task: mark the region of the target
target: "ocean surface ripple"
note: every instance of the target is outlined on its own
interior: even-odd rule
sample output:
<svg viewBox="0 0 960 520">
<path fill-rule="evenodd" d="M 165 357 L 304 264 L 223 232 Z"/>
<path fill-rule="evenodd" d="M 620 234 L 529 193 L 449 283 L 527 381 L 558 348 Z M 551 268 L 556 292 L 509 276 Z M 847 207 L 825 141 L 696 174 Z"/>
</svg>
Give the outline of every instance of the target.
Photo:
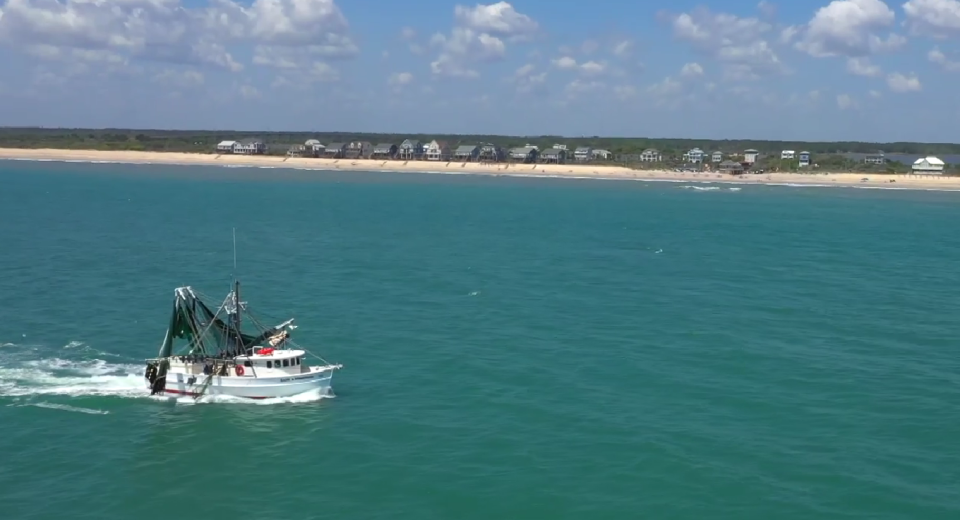
<svg viewBox="0 0 960 520">
<path fill-rule="evenodd" d="M 0 422 L 0 503 L 13 519 L 81 518 L 157 520 L 185 512 L 267 519 L 315 518 L 396 519 L 578 518 L 895 519 L 960 518 L 960 329 L 957 324 L 960 236 L 949 227 L 960 218 L 960 194 L 749 186 L 738 191 L 691 189 L 653 183 L 112 165 L 0 162 Z M 188 284 L 217 299 L 227 294 L 233 268 L 231 227 L 236 227 L 243 298 L 270 321 L 297 317 L 297 341 L 345 369 L 334 376 L 335 397 L 308 395 L 270 402 L 150 398 L 141 383 L 142 362 L 160 347 L 173 287 Z"/>
</svg>

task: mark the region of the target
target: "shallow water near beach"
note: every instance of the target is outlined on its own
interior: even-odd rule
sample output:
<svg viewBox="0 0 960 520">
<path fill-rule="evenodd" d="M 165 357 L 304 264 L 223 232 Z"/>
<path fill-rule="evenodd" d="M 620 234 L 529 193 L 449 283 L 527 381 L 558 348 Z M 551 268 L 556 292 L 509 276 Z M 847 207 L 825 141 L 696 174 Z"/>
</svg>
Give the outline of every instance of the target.
<svg viewBox="0 0 960 520">
<path fill-rule="evenodd" d="M 167 519 L 172 515 L 290 519 L 635 519 L 939 519 L 960 517 L 960 326 L 956 317 L 960 299 L 960 193 L 717 185 L 655 183 L 196 167 L 0 162 L 0 497 L 5 519 Z M 231 228 L 237 228 L 238 270 L 249 306 L 271 320 L 298 319 L 294 337 L 310 350 L 344 367 L 333 379 L 335 397 L 303 396 L 269 403 L 151 399 L 141 385 L 142 360 L 159 349 L 175 286 L 190 285 L 217 300 L 228 292 L 233 266 Z"/>
</svg>

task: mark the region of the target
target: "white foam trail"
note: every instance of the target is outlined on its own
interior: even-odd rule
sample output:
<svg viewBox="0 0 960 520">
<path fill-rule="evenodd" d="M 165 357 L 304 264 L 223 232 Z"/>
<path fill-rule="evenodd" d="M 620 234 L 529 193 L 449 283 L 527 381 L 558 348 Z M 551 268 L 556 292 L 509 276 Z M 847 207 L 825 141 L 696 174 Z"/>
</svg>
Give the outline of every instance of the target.
<svg viewBox="0 0 960 520">
<path fill-rule="evenodd" d="M 17 367 L 0 366 L 0 396 L 60 395 L 65 396 L 98 396 L 143 397 L 149 394 L 142 380 L 142 368 L 136 365 L 109 363 L 103 360 L 73 361 L 55 358 L 24 362 Z"/>
<path fill-rule="evenodd" d="M 702 186 L 685 185 L 683 186 L 679 186 L 679 188 L 684 189 L 691 189 L 701 191 L 711 191 L 720 190 L 720 187 L 710 186 L 706 187 Z"/>
<path fill-rule="evenodd" d="M 319 389 L 315 389 L 292 396 L 262 399 L 252 399 L 232 396 L 220 395 L 206 395 L 196 399 L 188 396 L 174 398 L 178 404 L 233 404 L 256 405 L 269 405 L 291 403 L 303 403 L 314 402 L 335 397 L 332 393 L 324 393 Z M 166 400 L 172 399 L 169 397 L 157 397 Z"/>
<path fill-rule="evenodd" d="M 95 415 L 105 415 L 110 413 L 107 411 L 97 409 L 80 407 L 63 404 L 40 402 L 36 403 L 31 403 L 27 406 L 57 410 Z"/>
</svg>

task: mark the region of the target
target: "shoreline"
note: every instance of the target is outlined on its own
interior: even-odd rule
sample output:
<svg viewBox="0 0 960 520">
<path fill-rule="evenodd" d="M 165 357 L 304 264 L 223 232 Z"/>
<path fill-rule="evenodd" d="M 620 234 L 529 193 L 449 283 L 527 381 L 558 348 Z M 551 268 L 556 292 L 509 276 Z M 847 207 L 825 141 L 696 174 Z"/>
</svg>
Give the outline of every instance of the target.
<svg viewBox="0 0 960 520">
<path fill-rule="evenodd" d="M 0 160 L 11 160 L 138 164 L 165 164 L 169 165 L 274 168 L 327 171 L 358 171 L 401 173 L 466 174 L 495 176 L 678 182 L 801 186 L 814 187 L 843 187 L 951 191 L 960 191 L 960 177 L 933 175 L 839 173 L 778 173 L 748 174 L 740 176 L 711 172 L 695 173 L 664 170 L 637 170 L 616 166 L 581 164 L 525 164 L 509 163 L 491 164 L 451 161 L 420 161 L 355 159 L 296 158 L 292 157 L 223 155 L 174 152 L 162 152 L 0 148 Z"/>
</svg>

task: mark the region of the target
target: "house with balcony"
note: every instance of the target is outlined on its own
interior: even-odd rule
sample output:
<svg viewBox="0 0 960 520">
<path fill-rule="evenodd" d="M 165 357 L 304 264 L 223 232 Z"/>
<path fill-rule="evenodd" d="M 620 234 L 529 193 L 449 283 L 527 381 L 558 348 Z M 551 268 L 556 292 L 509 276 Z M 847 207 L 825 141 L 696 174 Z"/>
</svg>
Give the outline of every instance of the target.
<svg viewBox="0 0 960 520">
<path fill-rule="evenodd" d="M 574 152 L 574 157 L 577 162 L 587 162 L 593 159 L 592 148 L 588 146 L 582 146 L 576 148 Z"/>
<path fill-rule="evenodd" d="M 758 161 L 760 154 L 759 150 L 753 149 L 748 149 L 743 152 L 744 162 L 752 165 Z"/>
<path fill-rule="evenodd" d="M 445 141 L 441 141 L 433 140 L 424 147 L 424 155 L 427 161 L 444 161 L 449 160 L 451 156 L 451 152 L 449 144 Z"/>
<path fill-rule="evenodd" d="M 807 151 L 801 151 L 799 154 L 799 167 L 805 167 L 810 166 L 811 162 L 811 153 Z"/>
<path fill-rule="evenodd" d="M 705 156 L 705 152 L 699 148 L 695 148 L 690 150 L 683 155 L 683 160 L 687 163 L 698 164 L 703 162 Z"/>
<path fill-rule="evenodd" d="M 405 139 L 398 148 L 397 154 L 399 159 L 408 160 L 420 160 L 423 156 L 424 150 L 424 146 L 419 140 L 411 139 Z"/>
<path fill-rule="evenodd" d="M 567 151 L 565 148 L 551 148 L 540 152 L 540 161 L 544 163 L 549 163 L 562 164 L 566 163 Z"/>
<path fill-rule="evenodd" d="M 791 160 L 795 159 L 797 153 L 793 150 L 782 150 L 781 153 L 781 160 Z"/>
<path fill-rule="evenodd" d="M 238 146 L 238 142 L 233 140 L 226 140 L 219 142 L 216 148 L 218 153 L 234 153 L 235 148 Z"/>
<path fill-rule="evenodd" d="M 391 143 L 380 143 L 373 148 L 371 157 L 377 159 L 391 159 L 395 158 L 398 152 L 398 146 Z"/>
<path fill-rule="evenodd" d="M 266 153 L 267 149 L 266 145 L 258 139 L 249 138 L 239 141 L 234 147 L 234 154 L 251 155 L 258 155 Z"/>
<path fill-rule="evenodd" d="M 480 147 L 477 145 L 461 145 L 454 151 L 454 159 L 458 161 L 474 161 L 478 159 L 480 152 Z"/>
<path fill-rule="evenodd" d="M 538 155 L 538 149 L 533 146 L 526 146 L 511 149 L 509 155 L 510 159 L 515 162 L 528 163 L 536 162 Z"/>
<path fill-rule="evenodd" d="M 659 150 L 650 148 L 645 150 L 641 153 L 640 158 L 641 162 L 662 162 L 662 155 Z"/>
<path fill-rule="evenodd" d="M 609 160 L 614 156 L 610 151 L 603 149 L 593 149 L 591 152 L 592 158 L 595 160 Z"/>
<path fill-rule="evenodd" d="M 323 154 L 323 158 L 336 159 L 343 158 L 345 155 L 346 143 L 332 143 L 325 147 Z"/>
<path fill-rule="evenodd" d="M 351 159 L 367 159 L 371 157 L 374 147 L 372 143 L 364 141 L 362 142 L 352 142 L 347 145 L 344 152 L 344 157 Z"/>
<path fill-rule="evenodd" d="M 942 175 L 944 172 L 945 165 L 944 161 L 934 156 L 927 156 L 916 160 L 912 166 L 912 173 L 916 174 L 935 175 Z"/>
<path fill-rule="evenodd" d="M 882 165 L 887 162 L 885 155 L 881 150 L 880 152 L 873 154 L 869 154 L 864 157 L 863 161 L 867 164 Z"/>
<path fill-rule="evenodd" d="M 711 162 L 714 163 L 721 163 L 723 160 L 723 152 L 719 151 L 714 151 L 711 155 Z"/>
</svg>

